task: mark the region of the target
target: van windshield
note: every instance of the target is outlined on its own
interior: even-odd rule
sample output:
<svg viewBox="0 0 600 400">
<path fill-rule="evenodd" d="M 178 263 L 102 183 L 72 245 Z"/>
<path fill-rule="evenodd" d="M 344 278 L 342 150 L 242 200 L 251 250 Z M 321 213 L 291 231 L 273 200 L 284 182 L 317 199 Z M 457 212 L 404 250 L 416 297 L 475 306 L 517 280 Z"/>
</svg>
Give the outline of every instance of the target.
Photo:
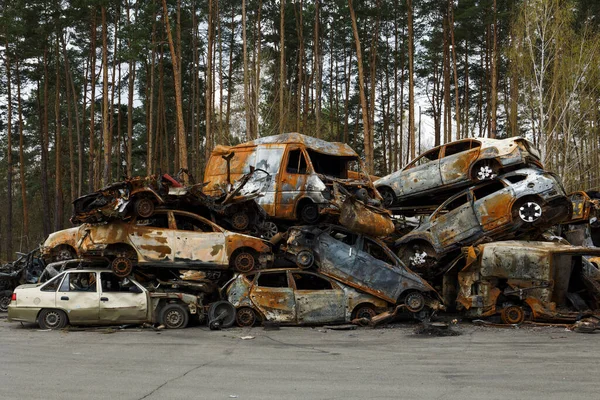
<svg viewBox="0 0 600 400">
<path fill-rule="evenodd" d="M 338 178 L 347 179 L 348 177 L 348 170 L 350 167 L 350 163 L 354 164 L 358 164 L 358 157 L 354 156 L 338 156 L 325 154 L 309 149 L 307 149 L 308 154 L 313 166 L 315 173 L 321 174 Z"/>
</svg>

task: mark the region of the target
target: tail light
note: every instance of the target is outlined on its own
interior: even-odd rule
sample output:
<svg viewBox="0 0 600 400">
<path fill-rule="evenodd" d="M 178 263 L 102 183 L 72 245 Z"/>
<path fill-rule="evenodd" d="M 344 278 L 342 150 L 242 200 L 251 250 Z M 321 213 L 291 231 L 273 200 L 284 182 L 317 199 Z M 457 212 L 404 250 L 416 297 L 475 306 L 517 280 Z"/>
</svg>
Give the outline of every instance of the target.
<svg viewBox="0 0 600 400">
<path fill-rule="evenodd" d="M 17 299 L 16 292 L 13 292 L 11 297 L 11 301 L 15 301 L 15 303 Z"/>
</svg>

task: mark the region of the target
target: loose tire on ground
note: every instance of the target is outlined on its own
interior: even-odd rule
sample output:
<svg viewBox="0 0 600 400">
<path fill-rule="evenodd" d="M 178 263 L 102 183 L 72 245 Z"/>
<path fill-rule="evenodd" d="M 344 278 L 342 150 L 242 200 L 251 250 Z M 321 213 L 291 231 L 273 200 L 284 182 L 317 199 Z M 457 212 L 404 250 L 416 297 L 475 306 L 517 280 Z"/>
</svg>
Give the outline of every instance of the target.
<svg viewBox="0 0 600 400">
<path fill-rule="evenodd" d="M 208 311 L 209 325 L 213 325 L 218 322 L 220 328 L 228 328 L 232 326 L 235 322 L 236 318 L 236 309 L 230 302 L 222 300 L 211 304 Z"/>
</svg>

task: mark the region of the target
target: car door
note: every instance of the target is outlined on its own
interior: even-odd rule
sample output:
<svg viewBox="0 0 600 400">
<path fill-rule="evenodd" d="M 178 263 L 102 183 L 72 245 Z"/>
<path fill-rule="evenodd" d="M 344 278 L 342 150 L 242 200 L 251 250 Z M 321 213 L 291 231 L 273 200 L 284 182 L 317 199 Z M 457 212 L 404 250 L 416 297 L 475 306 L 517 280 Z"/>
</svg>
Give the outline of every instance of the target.
<svg viewBox="0 0 600 400">
<path fill-rule="evenodd" d="M 440 173 L 443 185 L 450 185 L 465 181 L 469 181 L 469 172 L 471 165 L 478 159 L 481 144 L 479 141 L 468 139 L 445 145 L 443 154 L 440 160 Z"/>
<path fill-rule="evenodd" d="M 397 301 L 402 281 L 399 271 L 395 267 L 398 262 L 389 254 L 387 250 L 373 240 L 363 236 L 361 245 L 355 260 L 354 270 L 355 282 L 358 288 L 393 303 Z"/>
<path fill-rule="evenodd" d="M 319 264 L 319 271 L 328 276 L 339 279 L 346 280 L 350 278 L 354 273 L 354 267 L 357 249 L 356 248 L 358 239 L 358 235 L 337 227 L 333 227 L 324 232 L 317 237 L 317 249 Z"/>
<path fill-rule="evenodd" d="M 170 234 L 168 214 L 165 212 L 158 212 L 148 218 L 142 219 L 138 218 L 129 225 L 129 240 L 139 253 L 141 258 L 140 261 L 150 262 L 159 261 L 165 262 L 172 261 L 174 257 L 173 251 L 169 242 L 169 232 Z"/>
<path fill-rule="evenodd" d="M 345 322 L 345 313 L 347 300 L 344 291 L 337 285 L 328 280 L 313 273 L 305 272 L 292 272 L 291 276 L 295 288 L 294 292 L 297 311 L 297 322 L 300 324 L 312 324 L 341 322 Z"/>
<path fill-rule="evenodd" d="M 511 208 L 514 197 L 513 190 L 501 180 L 496 180 L 483 185 L 478 186 L 472 189 L 474 204 L 474 209 L 483 231 L 488 232 L 500 229 L 511 221 Z"/>
<path fill-rule="evenodd" d="M 180 213 L 174 212 L 173 215 L 177 229 L 169 231 L 169 237 L 173 247 L 174 262 L 198 267 L 202 266 L 219 268 L 217 267 L 227 266 L 225 240 L 225 233 L 208 221 L 201 217 L 185 213 Z"/>
<path fill-rule="evenodd" d="M 66 311 L 70 322 L 75 324 L 78 323 L 93 323 L 98 322 L 99 314 L 99 295 L 97 281 L 97 274 L 94 272 L 78 272 L 75 271 L 67 273 L 56 293 L 55 303 L 57 307 Z"/>
<path fill-rule="evenodd" d="M 285 160 L 284 167 L 279 175 L 280 180 L 278 185 L 276 207 L 276 215 L 281 218 L 294 218 L 295 214 L 295 208 L 297 199 L 306 191 L 306 185 L 308 177 L 308 170 L 307 157 L 303 149 L 297 146 L 288 145 Z"/>
<path fill-rule="evenodd" d="M 118 278 L 111 272 L 100 272 L 100 285 L 99 320 L 103 323 L 117 322 L 118 323 L 139 323 L 147 321 L 147 312 L 149 303 L 148 299 L 147 292 L 129 278 Z"/>
<path fill-rule="evenodd" d="M 401 195 L 410 196 L 439 187 L 442 183 L 439 167 L 440 163 L 439 157 L 441 148 L 437 147 L 423 154 L 407 166 L 405 168 L 399 177 L 399 184 Z"/>
<path fill-rule="evenodd" d="M 283 323 L 296 323 L 296 305 L 294 291 L 290 285 L 288 279 L 287 271 L 274 271 L 272 272 L 261 272 L 251 289 L 250 294 L 250 298 L 255 307 L 263 314 L 268 321 L 277 321 Z"/>
<path fill-rule="evenodd" d="M 474 211 L 470 192 L 464 191 L 452 197 L 440 206 L 430 219 L 431 232 L 441 246 L 445 248 L 455 245 L 481 231 L 478 219 Z"/>
</svg>

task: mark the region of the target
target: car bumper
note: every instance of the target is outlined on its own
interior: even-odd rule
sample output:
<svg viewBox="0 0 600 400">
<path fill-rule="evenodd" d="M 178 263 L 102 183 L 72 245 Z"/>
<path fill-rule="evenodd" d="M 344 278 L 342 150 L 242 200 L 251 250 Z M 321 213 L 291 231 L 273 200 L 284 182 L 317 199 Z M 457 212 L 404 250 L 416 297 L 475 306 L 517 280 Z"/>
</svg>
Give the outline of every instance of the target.
<svg viewBox="0 0 600 400">
<path fill-rule="evenodd" d="M 8 310 L 8 322 L 23 322 L 34 323 L 37 321 L 37 317 L 41 308 L 30 308 L 20 307 L 9 305 Z"/>
</svg>

